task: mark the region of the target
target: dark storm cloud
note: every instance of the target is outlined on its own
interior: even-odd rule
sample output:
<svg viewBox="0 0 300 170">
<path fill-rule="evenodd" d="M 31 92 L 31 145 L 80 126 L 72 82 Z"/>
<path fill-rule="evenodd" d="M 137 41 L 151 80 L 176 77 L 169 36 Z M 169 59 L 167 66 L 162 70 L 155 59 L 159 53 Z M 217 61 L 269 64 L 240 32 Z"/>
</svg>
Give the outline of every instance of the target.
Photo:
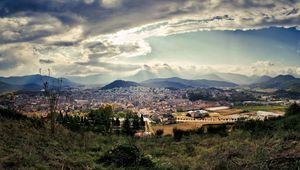
<svg viewBox="0 0 300 170">
<path fill-rule="evenodd" d="M 38 15 L 43 14 L 46 21 L 48 16 L 55 18 L 63 25 L 55 30 L 40 30 L 30 31 L 32 25 L 37 23 L 33 20 L 21 30 L 15 30 L 16 34 L 24 35 L 18 38 L 12 39 L 1 39 L 0 43 L 26 41 L 31 41 L 42 37 L 64 32 L 70 27 L 80 24 L 84 26 L 84 35 L 89 36 L 115 32 L 122 29 L 126 29 L 146 24 L 176 17 L 180 17 L 188 15 L 199 15 L 202 19 L 196 19 L 200 22 L 209 22 L 214 20 L 231 19 L 229 20 L 241 19 L 238 10 L 249 10 L 248 16 L 250 21 L 258 12 L 263 16 L 260 20 L 253 22 L 253 26 L 286 25 L 299 24 L 299 12 L 297 7 L 288 10 L 281 14 L 281 19 L 270 15 L 267 10 L 271 10 L 281 6 L 284 8 L 286 5 L 291 7 L 299 1 L 260 1 L 254 0 L 250 1 L 246 0 L 222 1 L 212 1 L 206 0 L 202 1 L 184 0 L 121 0 L 4 0 L 0 2 L 0 14 L 2 17 L 25 16 L 36 17 L 33 15 Z M 217 15 L 205 18 L 209 11 Z M 295 18 L 291 17 L 287 18 L 282 18 L 284 15 L 287 16 L 295 15 Z M 188 23 L 195 19 L 179 21 Z M 221 9 L 224 10 L 224 15 L 219 15 Z M 118 4 L 114 9 L 113 4 Z M 248 19 L 244 17 L 244 22 Z M 28 34 L 26 37 L 24 34 Z"/>
</svg>

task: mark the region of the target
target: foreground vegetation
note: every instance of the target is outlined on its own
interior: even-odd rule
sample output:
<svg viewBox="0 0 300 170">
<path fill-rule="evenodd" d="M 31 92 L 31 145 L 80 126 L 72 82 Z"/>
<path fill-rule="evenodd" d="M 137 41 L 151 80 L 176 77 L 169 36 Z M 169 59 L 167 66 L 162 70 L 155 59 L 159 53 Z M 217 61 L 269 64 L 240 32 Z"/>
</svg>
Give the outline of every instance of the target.
<svg viewBox="0 0 300 170">
<path fill-rule="evenodd" d="M 205 133 L 200 129 L 192 131 L 185 131 L 175 130 L 175 136 L 163 136 L 160 133 L 155 136 L 140 138 L 135 138 L 130 135 L 113 133 L 99 133 L 95 130 L 76 131 L 63 124 L 57 124 L 55 133 L 51 135 L 50 124 L 47 119 L 43 119 L 28 118 L 18 114 L 11 116 L 7 116 L 12 114 L 2 110 L 0 116 L 0 169 L 300 169 L 300 106 L 294 105 L 287 110 L 287 116 L 282 118 L 275 119 L 263 122 L 259 121 L 239 122 L 229 132 L 221 127 L 211 128 Z"/>
</svg>

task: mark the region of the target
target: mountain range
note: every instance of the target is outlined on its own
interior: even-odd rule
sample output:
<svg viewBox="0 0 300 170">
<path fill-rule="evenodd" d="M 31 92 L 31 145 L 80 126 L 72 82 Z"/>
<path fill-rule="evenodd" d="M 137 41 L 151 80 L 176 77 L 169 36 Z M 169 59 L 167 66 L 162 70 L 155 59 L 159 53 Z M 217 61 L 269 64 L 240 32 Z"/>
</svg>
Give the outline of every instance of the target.
<svg viewBox="0 0 300 170">
<path fill-rule="evenodd" d="M 142 82 L 143 85 L 153 87 L 172 88 L 179 88 L 198 87 L 234 87 L 238 86 L 237 84 L 229 82 L 212 80 L 204 80 L 206 79 L 198 80 L 189 80 L 176 77 L 171 77 L 173 78 L 164 78 L 152 79 L 145 81 Z"/>
<path fill-rule="evenodd" d="M 138 83 L 130 81 L 117 80 L 103 87 L 102 89 L 109 89 L 122 87 L 139 86 L 149 87 L 158 88 L 182 89 L 185 88 L 204 87 L 202 88 L 215 87 L 234 87 L 238 86 L 237 84 L 223 81 L 207 80 L 189 80 L 176 77 L 171 77 L 173 78 L 160 78 L 147 80 L 140 83 Z"/>
<path fill-rule="evenodd" d="M 271 89 L 286 90 L 291 91 L 300 92 L 300 79 L 294 77 L 290 75 L 280 75 L 273 78 L 267 76 L 257 77 L 253 77 L 252 81 L 256 83 L 245 86 L 241 86 L 238 84 L 230 82 L 219 80 L 210 80 L 204 79 L 192 80 L 184 79 L 176 77 L 168 78 L 161 78 L 151 79 L 138 83 L 130 81 L 126 81 L 118 80 L 107 85 L 102 89 L 108 89 L 120 87 L 141 86 L 149 87 L 179 89 L 201 87 L 204 88 L 214 87 L 217 88 L 228 87 L 232 88 L 233 87 L 249 87 L 253 89 L 256 88 L 268 89 L 273 88 Z M 215 78 L 217 76 L 213 75 Z M 230 76 L 232 75 L 227 75 Z"/>
<path fill-rule="evenodd" d="M 300 79 L 298 78 L 296 78 L 290 75 L 280 75 L 264 82 L 254 84 L 250 85 L 251 88 L 255 88 L 270 89 L 274 89 L 287 90 L 291 91 L 300 92 Z"/>
<path fill-rule="evenodd" d="M 110 89 L 118 87 L 123 87 L 140 86 L 162 88 L 167 88 L 178 89 L 200 87 L 206 88 L 213 87 L 219 88 L 226 87 L 245 87 L 240 85 L 251 83 L 245 86 L 247 87 L 254 88 L 270 89 L 268 88 L 283 90 L 295 91 L 300 92 L 300 79 L 294 77 L 290 75 L 280 75 L 273 78 L 268 76 L 251 76 L 251 77 L 235 74 L 221 73 L 223 74 L 211 74 L 199 76 L 198 75 L 199 79 L 190 80 L 177 77 L 165 78 L 154 78 L 138 82 L 122 80 L 117 80 L 110 83 L 101 88 L 104 89 Z M 43 82 L 46 81 L 53 87 L 57 86 L 58 82 L 62 79 L 62 87 L 72 87 L 80 85 L 65 78 L 56 78 L 48 76 L 36 75 L 29 75 L 27 76 L 4 77 L 0 77 L 0 92 L 6 92 L 22 90 L 41 90 L 43 87 Z"/>
<path fill-rule="evenodd" d="M 205 74 L 194 76 L 187 79 L 197 80 L 200 79 L 210 80 L 221 81 L 230 82 L 241 85 L 246 85 L 263 82 L 272 78 L 273 77 L 265 76 L 248 76 L 239 74 L 231 73 L 213 73 L 209 74 Z M 157 74 L 150 70 L 140 70 L 140 71 L 133 75 L 123 78 L 125 80 L 129 81 L 142 82 L 151 79 L 162 78 L 162 77 L 166 78 L 173 77 L 181 77 L 181 76 L 174 74 L 168 74 L 166 75 L 165 73 Z M 169 75 L 173 75 L 174 76 L 169 76 Z"/>
<path fill-rule="evenodd" d="M 194 78 L 199 79 L 203 79 L 212 80 L 223 81 L 232 82 L 241 85 L 247 85 L 251 84 L 264 82 L 271 79 L 273 77 L 265 76 L 248 76 L 239 74 L 229 73 L 215 73 L 211 74 L 201 75 Z"/>
<path fill-rule="evenodd" d="M 48 82 L 50 88 L 55 87 L 59 87 L 59 81 L 62 87 L 78 86 L 79 84 L 73 82 L 65 78 L 56 78 L 48 76 L 38 75 L 26 75 L 28 76 L 24 76 L 4 77 L 0 77 L 0 92 L 8 92 L 22 90 L 38 91 L 42 89 L 43 87 L 43 82 Z"/>
</svg>

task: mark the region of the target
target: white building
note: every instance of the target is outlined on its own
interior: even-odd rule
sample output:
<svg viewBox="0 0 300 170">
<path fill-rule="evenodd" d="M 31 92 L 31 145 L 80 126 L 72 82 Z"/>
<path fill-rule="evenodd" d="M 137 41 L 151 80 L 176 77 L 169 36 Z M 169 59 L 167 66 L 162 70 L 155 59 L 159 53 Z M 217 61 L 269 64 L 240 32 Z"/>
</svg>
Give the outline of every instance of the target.
<svg viewBox="0 0 300 170">
<path fill-rule="evenodd" d="M 272 112 L 262 111 L 258 111 L 257 110 L 256 115 L 258 118 L 258 119 L 263 120 L 269 119 L 270 118 L 279 117 L 280 115 L 276 113 Z"/>
</svg>

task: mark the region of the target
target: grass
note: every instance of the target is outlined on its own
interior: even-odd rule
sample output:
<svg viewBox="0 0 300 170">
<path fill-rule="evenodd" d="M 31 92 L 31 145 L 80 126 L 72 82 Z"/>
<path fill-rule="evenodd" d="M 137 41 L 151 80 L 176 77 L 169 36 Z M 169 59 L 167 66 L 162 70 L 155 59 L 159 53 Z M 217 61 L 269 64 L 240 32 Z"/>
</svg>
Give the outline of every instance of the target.
<svg viewBox="0 0 300 170">
<path fill-rule="evenodd" d="M 220 115 L 225 116 L 229 115 L 238 114 L 242 112 L 244 110 L 240 109 L 224 109 L 226 110 L 221 110 L 217 111 Z"/>
<path fill-rule="evenodd" d="M 278 89 L 271 88 L 265 89 L 257 88 L 253 90 L 257 92 L 268 93 L 272 93 L 278 90 Z"/>
<path fill-rule="evenodd" d="M 199 122 L 183 122 L 185 123 L 181 123 L 166 125 L 153 125 L 152 127 L 155 132 L 160 129 L 162 129 L 164 131 L 164 135 L 172 135 L 173 133 L 173 129 L 176 128 L 182 130 L 190 130 L 199 128 L 205 123 Z"/>
<path fill-rule="evenodd" d="M 251 112 L 256 111 L 277 111 L 284 112 L 287 108 L 287 106 L 277 105 L 245 105 L 241 106 L 238 106 L 234 108 L 239 109 L 240 109 Z"/>
<path fill-rule="evenodd" d="M 227 136 L 214 135 L 212 134 L 184 136 L 180 142 L 176 142 L 171 136 L 157 137 L 153 136 L 138 139 L 124 136 L 110 135 L 102 135 L 89 132 L 84 133 L 84 135 L 73 132 L 61 126 L 57 126 L 55 135 L 51 135 L 48 121 L 44 126 L 36 126 L 31 120 L 17 120 L 4 118 L 0 118 L 0 169 L 126 169 L 121 167 L 109 166 L 105 166 L 97 161 L 101 156 L 116 146 L 122 144 L 135 144 L 142 151 L 144 155 L 155 163 L 154 169 L 259 169 L 270 169 L 268 163 L 271 160 L 283 158 L 300 158 L 300 135 L 299 126 L 294 130 L 289 129 L 283 130 L 275 130 L 270 134 L 265 134 L 258 136 L 253 136 L 250 132 L 238 129 L 232 132 Z M 299 169 L 300 164 L 289 164 L 287 169 Z M 177 124 L 183 127 L 192 127 L 197 125 Z M 275 125 L 279 127 L 285 120 L 279 120 Z M 141 167 L 131 167 L 138 170 Z"/>
</svg>

